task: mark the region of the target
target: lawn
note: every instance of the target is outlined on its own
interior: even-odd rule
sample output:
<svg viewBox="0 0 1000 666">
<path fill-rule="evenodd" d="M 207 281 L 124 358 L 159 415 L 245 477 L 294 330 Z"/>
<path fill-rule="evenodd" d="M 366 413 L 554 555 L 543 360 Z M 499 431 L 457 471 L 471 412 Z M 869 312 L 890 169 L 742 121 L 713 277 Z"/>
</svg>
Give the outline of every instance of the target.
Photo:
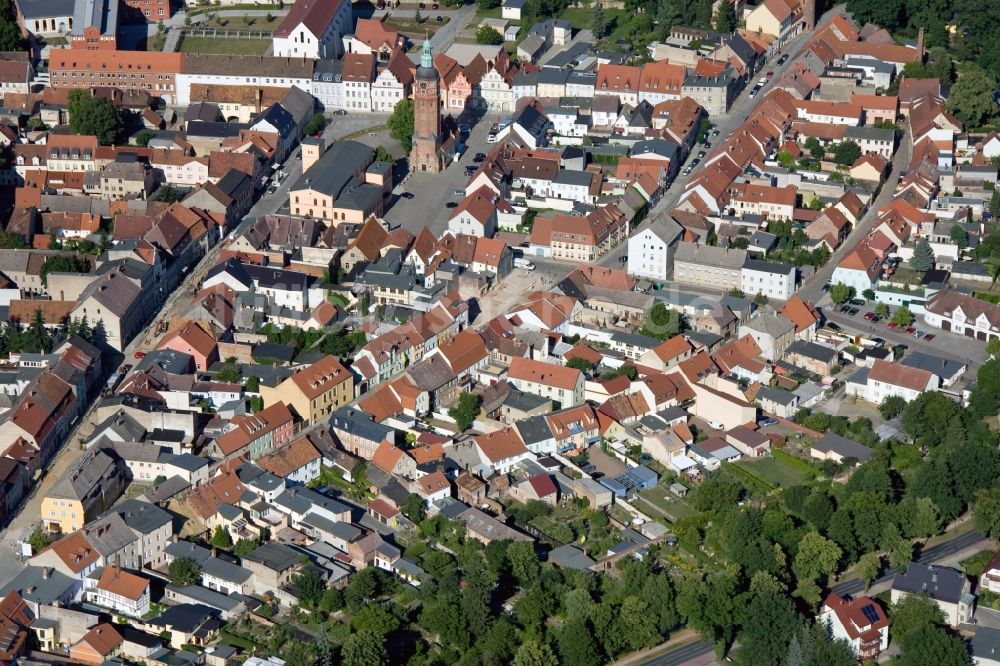
<svg viewBox="0 0 1000 666">
<path fill-rule="evenodd" d="M 246 55 L 264 55 L 271 44 L 271 40 L 213 38 L 207 37 L 184 36 L 181 41 L 178 50 L 183 53 L 200 53 Z"/>
<path fill-rule="evenodd" d="M 772 486 L 785 488 L 800 484 L 809 480 L 810 476 L 807 472 L 789 463 L 778 458 L 767 457 L 753 460 L 747 459 L 734 463 L 735 466 L 757 477 Z"/>
<path fill-rule="evenodd" d="M 682 500 L 676 498 L 665 488 L 657 486 L 657 487 L 643 491 L 640 494 L 643 498 L 666 513 L 675 522 L 694 515 L 697 513 L 691 506 Z M 642 504 L 638 504 L 638 509 L 643 510 Z M 643 513 L 649 513 L 647 510 Z"/>
<path fill-rule="evenodd" d="M 443 17 L 443 22 L 438 22 L 424 14 L 422 22 L 418 22 L 413 18 L 389 18 L 383 22 L 385 25 L 393 27 L 399 32 L 406 33 L 432 36 L 439 29 L 447 24 L 451 20 L 447 17 Z"/>
<path fill-rule="evenodd" d="M 593 9 L 589 7 L 572 7 L 564 10 L 559 17 L 564 19 L 569 20 L 574 30 L 591 29 L 593 21 Z M 604 15 L 609 25 L 618 26 L 628 21 L 629 13 L 623 10 L 611 9 L 604 9 Z"/>
</svg>

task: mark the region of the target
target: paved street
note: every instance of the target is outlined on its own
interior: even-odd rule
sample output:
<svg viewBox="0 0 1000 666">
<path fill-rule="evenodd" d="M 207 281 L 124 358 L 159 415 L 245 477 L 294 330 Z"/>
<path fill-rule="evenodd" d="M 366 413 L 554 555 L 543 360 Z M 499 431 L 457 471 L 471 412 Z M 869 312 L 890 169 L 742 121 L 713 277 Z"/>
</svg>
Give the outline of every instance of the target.
<svg viewBox="0 0 1000 666">
<path fill-rule="evenodd" d="M 904 131 L 902 139 L 893 158 L 891 172 L 878 195 L 855 227 L 846 241 L 833 254 L 827 263 L 814 273 L 798 290 L 798 294 L 805 300 L 821 304 L 826 297 L 823 292 L 823 287 L 830 278 L 838 262 L 854 248 L 858 240 L 862 239 L 871 231 L 878 216 L 878 209 L 890 203 L 893 199 L 896 186 L 902 173 L 908 168 L 912 155 L 912 144 L 908 132 Z"/>
<path fill-rule="evenodd" d="M 9 580 L 22 568 L 17 542 L 28 535 L 39 517 L 41 500 L 63 473 L 79 460 L 83 452 L 78 441 L 89 436 L 94 424 L 95 401 L 83 416 L 49 465 L 46 474 L 25 500 L 19 512 L 5 529 L 0 532 L 0 585 Z M 155 327 L 158 320 L 172 318 L 189 309 L 192 301 L 191 292 L 200 282 L 206 272 L 214 265 L 225 242 L 215 245 L 168 298 L 160 312 L 127 346 L 119 358 L 105 358 L 106 372 L 116 372 L 122 363 L 132 363 L 135 351 L 147 351 L 155 345 Z M 236 228 L 235 233 L 243 232 L 258 216 L 275 212 L 287 203 L 288 189 L 297 179 L 302 170 L 298 147 L 282 167 L 288 173 L 275 193 L 262 196 Z M 384 126 L 385 115 L 369 114 L 361 116 L 333 116 L 323 135 L 331 143 L 349 134 L 369 128 Z"/>
<path fill-rule="evenodd" d="M 889 329 L 886 325 L 886 319 L 874 324 L 864 320 L 864 313 L 874 309 L 872 303 L 865 307 L 855 316 L 841 313 L 837 307 L 829 304 L 821 309 L 827 321 L 833 321 L 847 332 L 872 337 L 882 337 L 890 345 L 906 344 L 911 350 L 916 350 L 968 364 L 967 377 L 975 378 L 976 369 L 989 358 L 982 342 L 974 339 L 926 326 L 921 318 L 917 317 L 913 326 L 925 332 L 934 334 L 934 340 L 928 341 L 907 334 L 899 328 Z"/>
<path fill-rule="evenodd" d="M 752 100 L 748 97 L 757 79 L 749 81 L 732 106 L 729 113 L 724 116 L 711 118 L 720 134 L 711 138 L 713 148 L 708 151 L 710 157 L 718 148 L 718 144 L 734 131 L 744 122 L 760 99 L 769 91 L 771 83 L 779 79 L 782 73 L 791 67 L 795 61 L 795 57 L 790 58 L 781 66 L 777 65 L 778 54 L 765 64 L 756 76 L 762 76 L 765 71 L 773 71 L 774 75 Z M 701 149 L 700 144 L 695 146 L 678 175 L 651 210 L 646 222 L 632 232 L 637 232 L 650 226 L 656 231 L 664 229 L 669 212 L 675 207 L 687 183 L 699 170 L 704 165 L 704 159 L 689 177 L 682 174 L 684 166 L 690 163 Z M 626 255 L 627 243 L 623 243 L 599 260 L 600 265 L 616 267 L 620 265 L 619 259 Z M 808 34 L 801 34 L 789 42 L 783 50 L 784 53 L 792 53 L 805 44 L 808 38 Z M 819 22 L 820 28 L 833 17 L 832 9 Z"/>
</svg>

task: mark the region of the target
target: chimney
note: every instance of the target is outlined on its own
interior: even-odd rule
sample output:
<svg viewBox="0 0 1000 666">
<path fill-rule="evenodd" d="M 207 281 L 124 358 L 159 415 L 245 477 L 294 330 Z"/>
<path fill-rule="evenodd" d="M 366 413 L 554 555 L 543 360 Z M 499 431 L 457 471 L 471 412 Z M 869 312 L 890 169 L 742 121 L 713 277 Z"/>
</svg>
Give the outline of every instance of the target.
<svg viewBox="0 0 1000 666">
<path fill-rule="evenodd" d="M 44 580 L 48 580 L 51 574 L 51 568 L 49 567 L 43 567 L 42 570 L 42 577 Z"/>
<path fill-rule="evenodd" d="M 918 29 L 917 43 L 917 47 L 919 54 L 922 59 L 925 54 L 925 47 L 924 28 L 922 27 Z"/>
</svg>

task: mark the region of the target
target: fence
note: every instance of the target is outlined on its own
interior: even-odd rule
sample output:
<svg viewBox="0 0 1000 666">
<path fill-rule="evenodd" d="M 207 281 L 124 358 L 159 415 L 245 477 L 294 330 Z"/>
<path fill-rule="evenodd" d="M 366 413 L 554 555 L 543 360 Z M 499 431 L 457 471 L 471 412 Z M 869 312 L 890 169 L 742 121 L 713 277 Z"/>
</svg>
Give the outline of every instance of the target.
<svg viewBox="0 0 1000 666">
<path fill-rule="evenodd" d="M 274 31 L 241 29 L 215 28 L 204 28 L 190 27 L 183 30 L 181 35 L 181 39 L 188 37 L 198 37 L 230 39 L 250 39 L 267 40 L 271 39 Z"/>
</svg>

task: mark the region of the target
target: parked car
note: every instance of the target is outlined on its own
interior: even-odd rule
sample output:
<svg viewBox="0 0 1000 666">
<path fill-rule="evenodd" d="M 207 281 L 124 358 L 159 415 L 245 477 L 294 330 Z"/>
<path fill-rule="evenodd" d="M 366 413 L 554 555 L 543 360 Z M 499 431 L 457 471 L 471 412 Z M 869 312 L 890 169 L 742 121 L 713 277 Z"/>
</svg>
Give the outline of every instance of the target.
<svg viewBox="0 0 1000 666">
<path fill-rule="evenodd" d="M 767 418 L 759 422 L 760 427 L 766 427 L 778 424 L 778 420 L 774 418 Z"/>
<path fill-rule="evenodd" d="M 705 151 L 699 151 L 698 155 L 696 156 L 700 159 L 705 157 L 706 153 Z"/>
<path fill-rule="evenodd" d="M 936 336 L 933 334 L 929 333 L 925 335 L 924 334 L 923 339 L 925 341 L 932 341 Z"/>
<path fill-rule="evenodd" d="M 827 322 L 826 327 L 831 329 L 832 330 L 836 331 L 841 330 L 840 326 L 834 322 Z"/>
<path fill-rule="evenodd" d="M 857 308 L 855 308 L 851 307 L 848 313 L 851 316 L 855 316 L 861 311 Z"/>
<path fill-rule="evenodd" d="M 911 326 L 912 327 L 907 327 L 903 330 L 907 334 L 912 335 L 916 330 L 915 328 Z"/>
<path fill-rule="evenodd" d="M 402 192 L 400 195 L 401 198 L 409 200 L 414 198 L 413 194 L 409 192 Z"/>
<path fill-rule="evenodd" d="M 873 320 L 875 316 L 873 312 L 867 312 L 864 317 L 864 319 L 868 321 L 872 321 Z"/>
<path fill-rule="evenodd" d="M 888 328 L 891 329 L 895 329 L 899 326 L 894 322 L 891 322 L 891 320 L 887 325 Z"/>
<path fill-rule="evenodd" d="M 784 54 L 778 59 L 777 64 L 780 65 L 784 64 L 789 58 L 789 54 Z"/>
<path fill-rule="evenodd" d="M 923 338 L 925 334 L 925 331 L 921 330 L 918 329 L 913 335 L 917 338 Z"/>
<path fill-rule="evenodd" d="M 457 189 L 457 188 L 453 190 L 452 194 L 453 196 L 464 197 L 466 192 L 462 189 Z"/>
<path fill-rule="evenodd" d="M 766 76 L 766 79 L 770 79 L 774 76 L 774 72 L 772 71 L 768 71 L 765 76 Z"/>
<path fill-rule="evenodd" d="M 145 352 L 140 351 L 136 351 L 138 352 L 135 352 L 134 357 L 136 360 L 142 360 L 145 356 Z"/>
<path fill-rule="evenodd" d="M 435 21 L 439 23 L 443 22 L 444 18 L 440 15 L 438 15 L 435 17 Z"/>
<path fill-rule="evenodd" d="M 446 208 L 451 209 L 457 208 L 458 204 L 457 202 L 450 201 L 445 204 Z"/>
<path fill-rule="evenodd" d="M 467 135 L 470 133 L 471 129 L 469 125 L 465 123 L 461 123 L 463 124 L 459 124 L 458 128 L 460 133 Z"/>
<path fill-rule="evenodd" d="M 690 166 L 693 167 L 697 166 L 700 162 L 700 158 L 696 158 L 691 162 Z"/>
<path fill-rule="evenodd" d="M 866 304 L 866 300 L 862 299 L 852 299 L 848 302 L 854 306 L 862 307 Z"/>
<path fill-rule="evenodd" d="M 840 312 L 845 314 L 849 312 L 851 308 L 849 307 L 851 306 L 844 304 L 846 305 L 842 305 L 839 309 Z"/>
</svg>

